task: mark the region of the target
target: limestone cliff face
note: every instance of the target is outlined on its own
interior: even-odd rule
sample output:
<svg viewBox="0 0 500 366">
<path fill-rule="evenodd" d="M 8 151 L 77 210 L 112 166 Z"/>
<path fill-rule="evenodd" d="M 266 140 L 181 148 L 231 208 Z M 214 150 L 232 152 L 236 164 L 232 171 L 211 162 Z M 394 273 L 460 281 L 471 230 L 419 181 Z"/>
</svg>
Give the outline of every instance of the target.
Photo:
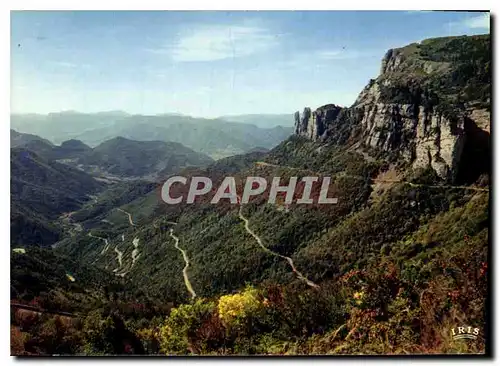
<svg viewBox="0 0 500 366">
<path fill-rule="evenodd" d="M 342 108 L 333 104 L 329 104 L 319 108 L 311 113 L 311 109 L 306 107 L 301 116 L 299 112 L 295 112 L 295 132 L 296 134 L 305 136 L 311 139 L 316 140 L 321 137 L 326 136 L 326 131 L 328 124 L 336 119 L 339 113 Z"/>
<path fill-rule="evenodd" d="M 353 105 L 347 109 L 331 104 L 321 107 L 314 111 L 306 108 L 302 114 L 295 113 L 296 133 L 316 141 L 325 141 L 332 140 L 337 143 L 357 143 L 361 147 L 373 151 L 380 150 L 393 154 L 416 168 L 432 167 L 441 178 L 455 178 L 467 138 L 471 138 L 468 126 L 475 126 L 489 134 L 490 114 L 487 107 L 474 101 L 467 103 L 447 103 L 452 97 L 434 92 L 430 81 L 441 80 L 447 81 L 452 71 L 449 62 L 430 61 L 421 57 L 418 45 L 411 45 L 401 49 L 389 50 L 382 60 L 381 73 L 377 79 L 373 80 L 364 88 Z"/>
<path fill-rule="evenodd" d="M 384 102 L 380 95 L 379 84 L 376 82 L 366 90 L 361 95 L 354 107 L 362 110 L 363 117 L 360 122 L 363 133 L 363 141 L 366 146 L 399 153 L 400 157 L 413 164 L 413 168 L 423 168 L 430 166 L 443 178 L 454 178 L 464 145 L 466 136 L 464 126 L 467 113 L 463 112 L 452 121 L 434 109 L 417 103 L 406 104 L 388 103 Z"/>
</svg>

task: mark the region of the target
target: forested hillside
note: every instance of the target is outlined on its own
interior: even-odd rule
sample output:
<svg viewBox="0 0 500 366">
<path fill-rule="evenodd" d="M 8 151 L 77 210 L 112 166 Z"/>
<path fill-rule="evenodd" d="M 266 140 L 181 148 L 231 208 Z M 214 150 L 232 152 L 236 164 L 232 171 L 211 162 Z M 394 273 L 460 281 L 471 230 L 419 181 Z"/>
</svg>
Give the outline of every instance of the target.
<svg viewBox="0 0 500 366">
<path fill-rule="evenodd" d="M 60 225 L 56 222 L 61 214 L 77 210 L 87 201 L 90 200 L 90 195 L 98 192 L 103 189 L 103 185 L 87 174 L 76 169 L 42 157 L 25 148 L 13 148 L 11 152 L 11 178 L 10 182 L 11 202 L 11 245 L 29 245 L 34 244 L 45 246 L 55 243 L 60 237 L 61 231 Z"/>
</svg>

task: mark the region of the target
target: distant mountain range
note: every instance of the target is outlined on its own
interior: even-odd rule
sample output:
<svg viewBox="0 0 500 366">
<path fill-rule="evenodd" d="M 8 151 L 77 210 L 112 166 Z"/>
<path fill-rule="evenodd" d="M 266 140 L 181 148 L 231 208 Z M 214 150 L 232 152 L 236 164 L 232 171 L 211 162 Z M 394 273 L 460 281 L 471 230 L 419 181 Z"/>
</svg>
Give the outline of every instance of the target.
<svg viewBox="0 0 500 366">
<path fill-rule="evenodd" d="M 178 142 L 194 150 L 208 155 L 216 159 L 246 152 L 256 147 L 272 148 L 288 137 L 293 131 L 293 127 L 282 127 L 281 124 L 289 126 L 294 122 L 292 115 L 253 115 L 231 116 L 232 121 L 221 119 L 206 119 L 180 115 L 169 114 L 149 116 L 141 115 L 132 115 L 119 111 L 104 112 L 88 114 L 71 111 L 43 115 L 35 114 L 11 114 L 11 127 L 20 132 L 37 135 L 54 143 L 58 144 L 71 139 L 79 140 L 92 147 L 96 146 L 105 141 L 119 136 L 133 140 L 144 141 L 153 141 Z M 272 126 L 272 128 L 262 128 L 262 126 Z"/>
<path fill-rule="evenodd" d="M 113 174 L 124 176 L 141 176 L 159 173 L 163 175 L 167 175 L 189 166 L 206 166 L 214 160 L 206 155 L 196 152 L 178 143 L 173 142 L 155 141 L 137 141 L 131 140 L 121 137 L 116 137 L 101 144 L 79 158 L 78 163 L 84 166 L 97 166 L 101 169 Z"/>
<path fill-rule="evenodd" d="M 48 140 L 40 137 L 36 135 L 25 133 L 21 133 L 11 129 L 10 132 L 10 138 L 11 148 L 21 146 L 26 146 L 33 143 L 36 144 L 44 144 L 51 147 L 54 145 Z"/>
<path fill-rule="evenodd" d="M 139 141 L 131 140 L 121 137 L 116 137 L 104 142 L 93 148 L 78 140 L 68 140 L 57 146 L 35 135 L 23 134 L 11 129 L 11 146 L 35 153 L 40 157 L 48 161 L 58 161 L 77 168 L 100 178 L 112 176 L 118 179 L 125 178 L 155 180 L 189 166 L 206 166 L 214 160 L 205 154 L 196 152 L 176 142 L 153 141 Z"/>
<path fill-rule="evenodd" d="M 294 118 L 293 114 L 244 114 L 242 115 L 227 115 L 219 117 L 219 119 L 227 120 L 228 121 L 255 125 L 261 128 L 270 128 L 279 126 L 288 127 L 292 127 L 293 125 Z"/>
</svg>

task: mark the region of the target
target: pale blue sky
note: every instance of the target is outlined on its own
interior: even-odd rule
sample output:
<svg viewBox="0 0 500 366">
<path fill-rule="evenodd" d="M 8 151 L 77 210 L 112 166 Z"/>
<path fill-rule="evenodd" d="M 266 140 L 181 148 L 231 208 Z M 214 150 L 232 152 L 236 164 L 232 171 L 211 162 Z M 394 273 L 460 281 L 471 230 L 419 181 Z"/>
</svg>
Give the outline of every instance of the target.
<svg viewBox="0 0 500 366">
<path fill-rule="evenodd" d="M 209 117 L 232 114 L 265 113 L 291 113 L 306 106 L 314 108 L 327 103 L 350 105 L 369 79 L 377 76 L 381 59 L 387 49 L 437 36 L 489 33 L 489 14 L 480 13 L 432 12 L 297 12 L 11 12 L 11 49 L 12 113 L 46 113 L 67 110 L 90 112 L 117 110 L 143 114 L 176 113 Z"/>
</svg>

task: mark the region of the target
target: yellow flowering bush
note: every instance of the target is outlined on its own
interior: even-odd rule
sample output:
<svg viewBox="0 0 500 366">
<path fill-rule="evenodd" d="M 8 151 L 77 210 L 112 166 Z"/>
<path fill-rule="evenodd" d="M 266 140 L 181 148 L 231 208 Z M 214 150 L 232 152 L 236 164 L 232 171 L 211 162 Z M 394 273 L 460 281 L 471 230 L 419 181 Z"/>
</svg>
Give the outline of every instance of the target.
<svg viewBox="0 0 500 366">
<path fill-rule="evenodd" d="M 158 328 L 143 328 L 138 330 L 136 334 L 141 341 L 145 349 L 150 353 L 157 353 L 157 350 L 159 347 L 160 332 Z"/>
<path fill-rule="evenodd" d="M 353 297 L 356 301 L 356 303 L 357 305 L 361 305 L 363 302 L 364 296 L 365 298 L 365 293 L 362 291 L 358 292 L 355 292 L 353 296 Z"/>
<path fill-rule="evenodd" d="M 218 304 L 218 314 L 224 324 L 228 325 L 236 323 L 259 310 L 262 305 L 258 298 L 258 294 L 257 290 L 251 287 L 247 287 L 243 292 L 231 295 L 220 296 Z"/>
<path fill-rule="evenodd" d="M 160 327 L 159 334 L 160 350 L 166 354 L 187 354 L 192 352 L 190 334 L 198 330 L 206 318 L 210 316 L 215 305 L 202 299 L 198 299 L 194 304 L 183 304 L 178 307 L 173 309 L 162 327 Z"/>
</svg>

